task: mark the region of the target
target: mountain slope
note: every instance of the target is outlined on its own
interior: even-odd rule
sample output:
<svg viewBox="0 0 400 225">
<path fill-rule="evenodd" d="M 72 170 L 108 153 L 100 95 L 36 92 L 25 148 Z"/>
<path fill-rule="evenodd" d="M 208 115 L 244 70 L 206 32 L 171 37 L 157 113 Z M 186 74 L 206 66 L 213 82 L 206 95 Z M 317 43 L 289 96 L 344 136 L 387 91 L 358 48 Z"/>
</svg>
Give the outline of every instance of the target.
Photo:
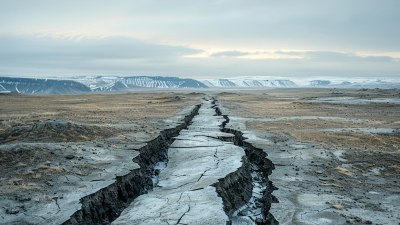
<svg viewBox="0 0 400 225">
<path fill-rule="evenodd" d="M 306 86 L 306 87 L 325 88 L 381 88 L 385 89 L 392 88 L 400 88 L 400 82 L 393 82 L 378 80 L 374 80 L 352 81 L 346 81 L 348 80 L 341 81 L 319 80 L 310 80 Z"/>
<path fill-rule="evenodd" d="M 138 88 L 163 88 L 161 89 L 170 88 L 208 88 L 205 84 L 193 79 L 173 77 L 151 76 L 142 76 L 120 77 L 105 77 L 100 76 L 90 79 L 80 80 L 87 85 L 94 91 L 123 91 Z"/>
<path fill-rule="evenodd" d="M 258 88 L 279 87 L 294 87 L 298 86 L 292 81 L 288 80 L 275 80 L 253 79 L 249 78 L 243 79 L 237 78 L 234 78 L 230 79 L 214 79 L 202 80 L 202 82 L 206 85 L 210 87 L 229 88 Z"/>
<path fill-rule="evenodd" d="M 28 78 L 20 78 L 0 77 L 0 91 L 3 92 L 19 93 L 24 94 L 65 94 L 86 93 L 92 91 L 87 86 L 81 83 L 75 81 L 65 80 L 38 79 Z"/>
</svg>

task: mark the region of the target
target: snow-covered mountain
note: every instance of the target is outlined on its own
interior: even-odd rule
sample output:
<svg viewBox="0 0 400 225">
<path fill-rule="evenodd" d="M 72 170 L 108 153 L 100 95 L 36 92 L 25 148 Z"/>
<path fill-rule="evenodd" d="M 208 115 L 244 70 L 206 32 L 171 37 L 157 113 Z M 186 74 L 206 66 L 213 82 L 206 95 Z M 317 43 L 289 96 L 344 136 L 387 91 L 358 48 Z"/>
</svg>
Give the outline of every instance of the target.
<svg viewBox="0 0 400 225">
<path fill-rule="evenodd" d="M 314 87 L 326 87 L 330 85 L 331 83 L 331 81 L 327 80 L 311 80 L 313 81 L 309 81 L 309 85 L 307 86 Z"/>
<path fill-rule="evenodd" d="M 337 85 L 336 83 L 336 86 L 339 86 L 343 88 L 380 88 L 384 89 L 393 88 L 400 88 L 400 82 L 391 81 L 375 80 L 366 80 L 364 81 L 354 82 L 344 81 Z"/>
<path fill-rule="evenodd" d="M 400 88 L 400 81 L 370 80 L 337 80 L 331 79 L 317 80 L 313 80 L 297 84 L 290 80 L 280 79 L 263 79 L 259 77 L 254 77 L 222 79 L 215 79 L 199 80 L 175 77 L 149 76 L 133 76 L 129 77 L 107 76 L 97 76 L 95 77 L 72 77 L 68 80 L 48 79 L 20 78 L 0 77 L 0 93 L 42 94 L 70 94 L 94 92 L 102 92 L 125 91 L 149 88 L 167 89 L 171 88 L 175 89 L 180 88 L 207 88 L 222 89 L 226 88 L 237 89 L 283 88 L 301 87 L 310 88 L 380 88 L 384 89 L 391 88 Z"/>
<path fill-rule="evenodd" d="M 373 80 L 350 81 L 346 80 L 341 80 L 337 81 L 337 80 L 332 81 L 328 80 L 313 80 L 306 84 L 306 87 L 327 88 L 380 88 L 384 89 L 393 88 L 400 88 L 400 82 L 393 81 Z"/>
<path fill-rule="evenodd" d="M 197 80 L 184 78 L 173 77 L 151 76 L 142 76 L 120 77 L 116 77 L 96 76 L 98 77 L 78 79 L 81 82 L 90 87 L 91 90 L 96 91 L 121 91 L 138 88 L 207 88 L 207 86 Z"/>
<path fill-rule="evenodd" d="M 86 93 L 92 91 L 87 86 L 81 83 L 75 81 L 67 80 L 38 79 L 30 78 L 20 78 L 0 77 L 0 93 L 10 93 L 33 94 L 65 94 Z"/>
<path fill-rule="evenodd" d="M 244 78 L 246 79 L 236 78 L 232 78 L 230 79 L 212 79 L 202 80 L 203 83 L 209 87 L 214 88 L 258 88 L 279 87 L 283 88 L 292 87 L 296 87 L 297 85 L 293 81 L 289 80 L 274 80 L 258 79 Z"/>
</svg>

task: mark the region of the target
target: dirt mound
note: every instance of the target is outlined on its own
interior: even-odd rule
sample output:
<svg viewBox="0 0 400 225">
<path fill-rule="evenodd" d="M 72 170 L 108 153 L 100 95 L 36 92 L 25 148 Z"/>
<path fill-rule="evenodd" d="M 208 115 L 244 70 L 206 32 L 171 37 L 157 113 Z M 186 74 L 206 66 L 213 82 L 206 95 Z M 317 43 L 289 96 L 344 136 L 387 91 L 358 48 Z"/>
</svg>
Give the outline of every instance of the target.
<svg viewBox="0 0 400 225">
<path fill-rule="evenodd" d="M 54 142 L 69 141 L 67 142 L 83 141 L 93 139 L 101 133 L 100 128 L 93 126 L 88 126 L 80 125 L 69 122 L 62 120 L 57 119 L 55 120 L 50 120 L 37 122 L 31 125 L 19 124 L 14 124 L 9 128 L 4 131 L 4 133 L 0 133 L 0 143 L 7 143 L 17 141 L 41 142 L 43 141 L 50 142 Z"/>
</svg>

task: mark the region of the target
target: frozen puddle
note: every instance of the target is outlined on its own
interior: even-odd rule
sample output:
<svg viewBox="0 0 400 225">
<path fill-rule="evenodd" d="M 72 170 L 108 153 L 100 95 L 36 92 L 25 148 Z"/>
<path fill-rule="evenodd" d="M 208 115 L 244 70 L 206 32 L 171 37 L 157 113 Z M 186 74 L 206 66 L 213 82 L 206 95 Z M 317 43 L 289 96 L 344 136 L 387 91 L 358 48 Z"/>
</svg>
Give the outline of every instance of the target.
<svg viewBox="0 0 400 225">
<path fill-rule="evenodd" d="M 221 132 L 219 126 L 225 119 L 221 116 L 215 116 L 215 110 L 211 101 L 205 101 L 199 111 L 199 115 L 196 116 L 187 130 L 182 130 L 170 147 L 168 151 L 168 163 L 164 169 L 162 163 L 159 167 L 160 171 L 158 178 L 153 180 L 155 186 L 154 190 L 135 199 L 121 214 L 112 224 L 189 224 L 193 225 L 198 224 L 226 224 L 229 219 L 224 210 L 223 199 L 219 197 L 213 184 L 217 183 L 219 179 L 226 177 L 227 175 L 236 171 L 242 166 L 241 158 L 246 154 L 241 147 L 236 146 L 232 143 L 221 141 L 218 137 L 230 137 L 234 135 Z"/>
</svg>

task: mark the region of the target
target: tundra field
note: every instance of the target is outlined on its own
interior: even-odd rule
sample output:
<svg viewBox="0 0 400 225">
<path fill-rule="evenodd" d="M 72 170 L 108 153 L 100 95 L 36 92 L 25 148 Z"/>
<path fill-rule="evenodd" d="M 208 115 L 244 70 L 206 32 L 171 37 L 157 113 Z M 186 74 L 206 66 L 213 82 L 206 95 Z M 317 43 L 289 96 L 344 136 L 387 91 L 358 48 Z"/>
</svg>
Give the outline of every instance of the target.
<svg viewBox="0 0 400 225">
<path fill-rule="evenodd" d="M 241 128 L 255 134 L 255 139 L 263 139 L 259 145 L 268 153 L 268 157 L 276 166 L 270 178 L 279 189 L 273 193 L 279 199 L 279 203 L 272 205 L 271 212 L 281 224 L 400 224 L 400 94 L 400 90 L 368 89 L 353 90 L 321 89 L 277 89 L 268 91 L 246 92 L 225 92 L 217 95 L 223 106 L 229 110 L 231 122 L 236 121 L 245 127 Z"/>
<path fill-rule="evenodd" d="M 0 224 L 278 224 L 400 224 L 400 89 L 270 89 L 253 91 L 228 89 L 221 91 L 192 92 L 188 91 L 110 94 L 54 95 L 42 96 L 0 95 Z"/>
</svg>

